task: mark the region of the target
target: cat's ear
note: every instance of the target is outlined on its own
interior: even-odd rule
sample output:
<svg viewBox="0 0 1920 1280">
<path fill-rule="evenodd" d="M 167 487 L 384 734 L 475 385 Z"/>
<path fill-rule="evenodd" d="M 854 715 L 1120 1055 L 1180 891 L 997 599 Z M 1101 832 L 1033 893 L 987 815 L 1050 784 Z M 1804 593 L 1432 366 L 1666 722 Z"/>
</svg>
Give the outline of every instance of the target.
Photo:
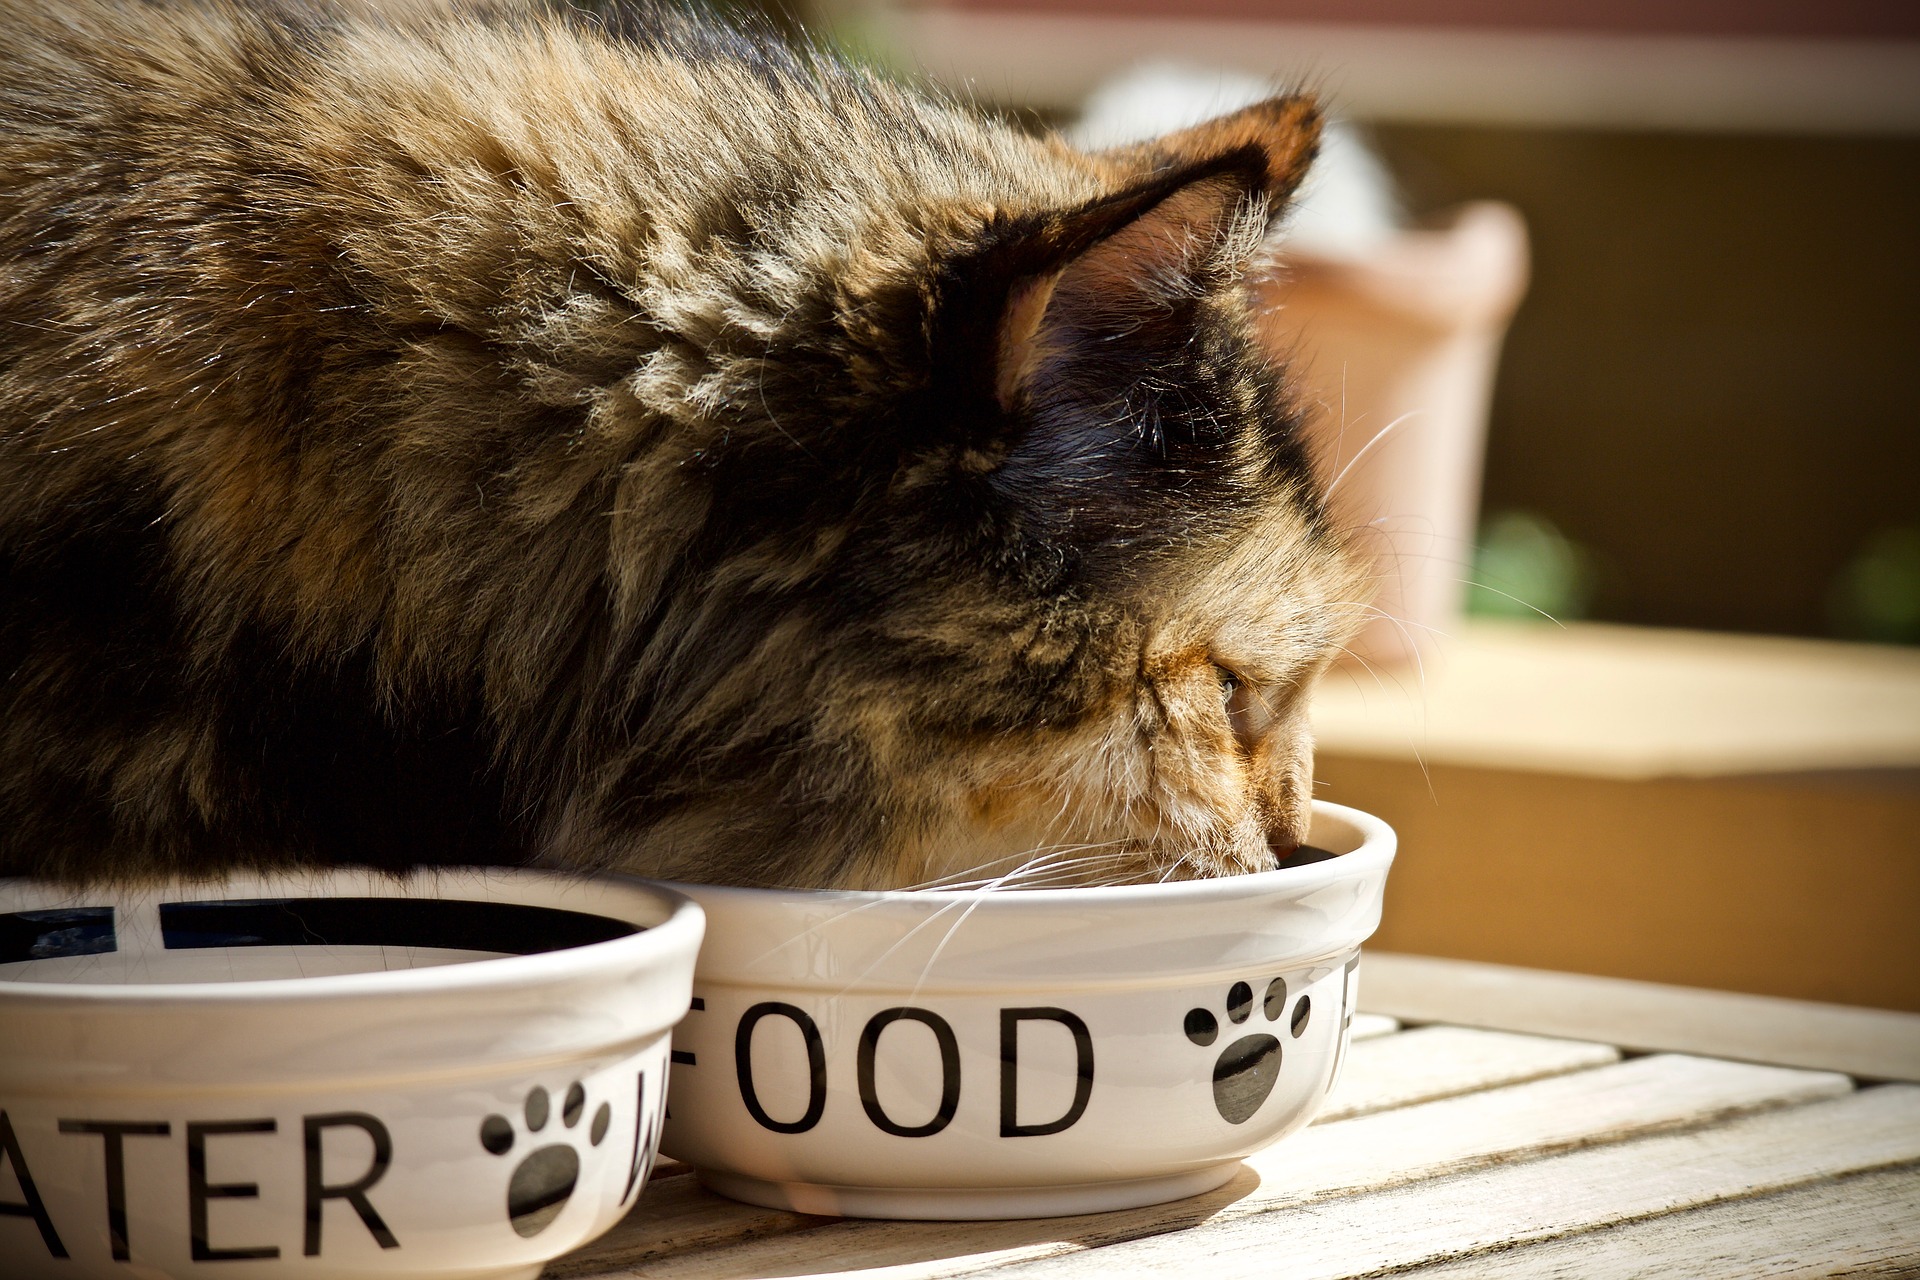
<svg viewBox="0 0 1920 1280">
<path fill-rule="evenodd" d="M 1192 302 L 1237 276 L 1256 253 L 1311 160 L 1318 137 L 1318 114 L 1305 98 L 1278 98 L 1110 157 L 1138 175 L 1122 192 L 1051 218 L 1035 235 L 1046 244 L 1046 267 L 1017 278 L 1008 290 L 999 325 L 994 390 L 1002 409 L 1013 409 L 1042 376 L 1071 378 L 1087 356 L 1100 365 L 1184 342 Z"/>
<path fill-rule="evenodd" d="M 1247 226 L 1257 181 L 1254 167 L 1242 157 L 1237 164 L 1214 163 L 1157 179 L 1136 190 L 1061 219 L 1051 230 L 1067 246 L 1049 269 L 1016 279 L 1009 289 L 999 331 L 995 391 L 1003 408 L 1010 408 L 1045 366 L 1057 367 L 1080 347 L 1141 329 L 1158 318 L 1172 319 L 1182 304 L 1230 274 L 1236 267 L 1235 232 Z"/>
<path fill-rule="evenodd" d="M 1314 99 L 1300 95 L 1280 95 L 1169 135 L 1109 152 L 1110 158 L 1157 173 L 1176 169 L 1247 148 L 1263 158 L 1264 172 L 1260 183 L 1271 217 L 1277 218 L 1305 175 L 1317 151 L 1323 122 Z"/>
</svg>

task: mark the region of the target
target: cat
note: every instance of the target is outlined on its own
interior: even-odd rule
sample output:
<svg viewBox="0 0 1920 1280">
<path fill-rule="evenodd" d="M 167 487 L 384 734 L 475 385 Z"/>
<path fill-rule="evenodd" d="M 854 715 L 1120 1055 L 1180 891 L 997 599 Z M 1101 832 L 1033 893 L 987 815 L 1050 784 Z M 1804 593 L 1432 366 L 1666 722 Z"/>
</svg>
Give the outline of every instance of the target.
<svg viewBox="0 0 1920 1280">
<path fill-rule="evenodd" d="M 1283 370 L 1258 341 L 1246 286 L 1316 147 L 1315 104 L 1287 94 L 1146 144 L 1094 155 L 744 28 L 641 8 L 612 23 L 579 13 L 436 4 L 0 0 L 0 872 L 70 881 L 131 881 L 312 865 L 526 864 L 732 884 L 870 888 L 981 881 L 1038 885 L 1227 875 L 1271 867 L 1305 838 L 1312 784 L 1306 691 L 1365 613 L 1365 577 L 1322 507 Z"/>
</svg>

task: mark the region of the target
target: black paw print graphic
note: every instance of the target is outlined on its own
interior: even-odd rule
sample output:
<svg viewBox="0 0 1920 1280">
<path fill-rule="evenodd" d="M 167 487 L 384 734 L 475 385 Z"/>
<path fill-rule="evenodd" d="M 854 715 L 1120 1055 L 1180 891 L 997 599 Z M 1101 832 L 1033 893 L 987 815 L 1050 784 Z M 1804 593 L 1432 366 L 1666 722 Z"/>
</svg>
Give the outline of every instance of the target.
<svg viewBox="0 0 1920 1280">
<path fill-rule="evenodd" d="M 1243 1123 L 1256 1113 L 1275 1087 L 1282 1060 L 1282 1044 L 1276 1034 L 1257 1032 L 1236 1038 L 1221 1051 L 1213 1070 L 1213 1097 L 1221 1117 L 1233 1124 Z M 1193 1008 L 1184 1017 L 1185 1034 L 1196 1045 L 1211 1046 L 1221 1034 L 1218 1019 L 1208 1008 Z M 1226 996 L 1226 1017 L 1236 1026 L 1248 1023 L 1253 1011 L 1253 989 L 1246 981 L 1235 982 Z M 1283 977 L 1270 980 L 1261 1006 L 1265 1022 L 1276 1025 L 1287 1015 L 1288 991 Z M 1305 1030 L 1312 1012 L 1310 998 L 1303 994 L 1295 1004 L 1287 1024 L 1291 1037 L 1298 1038 Z"/>
<path fill-rule="evenodd" d="M 507 1191 L 507 1212 L 514 1230 L 523 1237 L 532 1237 L 546 1228 L 562 1212 L 578 1181 L 580 1160 L 570 1134 L 564 1141 L 538 1147 L 526 1155 L 512 1171 Z M 505 1156 L 516 1146 L 515 1125 L 506 1117 L 491 1113 L 480 1124 L 479 1139 L 483 1148 L 497 1156 Z M 549 1123 L 551 1103 L 547 1089 L 537 1086 L 530 1091 L 524 1103 L 525 1128 L 531 1133 L 539 1133 Z M 570 1085 L 561 1104 L 561 1121 L 566 1130 L 575 1130 L 586 1108 L 586 1090 L 578 1081 Z M 606 1136 L 612 1115 L 610 1105 L 603 1101 L 595 1111 L 586 1133 L 590 1145 L 598 1146 Z"/>
</svg>

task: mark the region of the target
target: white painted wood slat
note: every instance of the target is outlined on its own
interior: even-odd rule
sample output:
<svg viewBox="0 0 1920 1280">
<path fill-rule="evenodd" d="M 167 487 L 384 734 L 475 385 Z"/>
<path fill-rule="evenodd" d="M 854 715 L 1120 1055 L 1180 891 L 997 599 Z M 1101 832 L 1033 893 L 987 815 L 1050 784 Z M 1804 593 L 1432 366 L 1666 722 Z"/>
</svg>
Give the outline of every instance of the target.
<svg viewBox="0 0 1920 1280">
<path fill-rule="evenodd" d="M 1359 1000 L 1367 1009 L 1416 1022 L 1457 1024 L 1589 1039 L 1637 1050 L 1688 1052 L 1779 1065 L 1843 1071 L 1861 1078 L 1920 1082 L 1920 1014 L 1706 990 L 1646 982 L 1368 950 L 1363 966 Z"/>
<path fill-rule="evenodd" d="M 1318 1119 L 1322 1123 L 1474 1091 L 1618 1062 L 1621 1052 L 1609 1045 L 1446 1026 L 1430 1026 L 1385 1037 L 1351 1052 L 1343 1076 Z"/>
<path fill-rule="evenodd" d="M 754 1206 L 727 1199 L 705 1189 L 689 1169 L 665 1180 L 649 1182 L 633 1210 L 606 1234 L 587 1245 L 548 1264 L 541 1280 L 570 1280 L 575 1277 L 625 1276 L 635 1274 L 632 1267 L 644 1265 L 649 1276 L 657 1259 L 681 1256 L 712 1257 L 732 1246 L 840 1224 L 841 1220 Z"/>
<path fill-rule="evenodd" d="M 1019 1222 L 931 1223 L 845 1222 L 805 1233 L 644 1260 L 646 1277 L 731 1277 L 825 1275 L 858 1270 L 864 1280 L 887 1280 L 954 1275 L 1068 1255 L 1084 1257 L 1096 1273 L 1109 1257 L 1124 1268 L 1122 1254 L 1159 1240 L 1193 1240 L 1195 1249 L 1208 1249 L 1221 1231 L 1229 1248 L 1244 1235 L 1258 1246 L 1270 1223 L 1310 1216 L 1273 1211 L 1309 1205 L 1314 1216 L 1365 1192 L 1558 1151 L 1719 1120 L 1729 1115 L 1844 1095 L 1851 1085 L 1843 1076 L 1662 1055 L 1315 1126 L 1253 1157 L 1238 1178 L 1217 1192 L 1164 1206 L 1073 1218 Z M 620 1268 L 642 1260 L 628 1255 L 595 1274 L 637 1274 Z"/>
<path fill-rule="evenodd" d="M 1398 1032 L 1401 1027 L 1399 1020 L 1388 1015 L 1373 1013 L 1359 1012 L 1354 1015 L 1351 1030 L 1351 1039 L 1357 1041 L 1377 1038 Z"/>
<path fill-rule="evenodd" d="M 1619 1052 L 1603 1045 L 1459 1028 L 1428 1028 L 1412 1033 L 1391 1034 L 1392 1019 L 1379 1019 L 1354 1045 L 1327 1116 L 1337 1118 L 1617 1062 Z M 716 1247 L 741 1240 L 808 1229 L 826 1221 L 809 1216 L 736 1204 L 669 1175 L 651 1184 L 632 1213 L 607 1236 L 552 1266 L 550 1276 L 596 1274 L 592 1268 Z"/>
<path fill-rule="evenodd" d="M 1163 1235 L 1006 1269 L 1006 1276 L 1185 1275 L 1202 1259 L 1211 1280 L 1268 1279 L 1283 1272 L 1290 1280 L 1339 1280 L 1479 1254 L 1818 1182 L 1855 1172 L 1920 1162 L 1920 1088 L 1891 1084 L 1830 1101 L 1735 1120 L 1705 1130 L 1646 1138 L 1375 1194 L 1322 1201 L 1310 1210 L 1220 1219 L 1178 1235 Z"/>
<path fill-rule="evenodd" d="M 1860 1175 L 1774 1195 L 1741 1200 L 1403 1273 L 1406 1280 L 1612 1280 L 1657 1276 L 1664 1280 L 1769 1280 L 1821 1276 L 1920 1276 L 1920 1167 Z"/>
</svg>

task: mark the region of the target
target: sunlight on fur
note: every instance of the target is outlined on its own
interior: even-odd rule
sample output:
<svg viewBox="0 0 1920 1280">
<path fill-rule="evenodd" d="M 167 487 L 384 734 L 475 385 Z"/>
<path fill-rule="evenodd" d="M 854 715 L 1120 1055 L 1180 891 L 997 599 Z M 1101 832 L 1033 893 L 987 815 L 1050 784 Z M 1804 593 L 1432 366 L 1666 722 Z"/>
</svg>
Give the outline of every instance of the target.
<svg viewBox="0 0 1920 1280">
<path fill-rule="evenodd" d="M 1038 885 L 1215 876 L 1265 868 L 1304 838 L 1311 772 L 1305 691 L 1366 614 L 1366 586 L 1309 473 L 1293 392 L 1257 337 L 1248 299 L 1268 239 L 1314 155 L 1319 119 L 1309 99 L 1284 95 L 1158 139 L 1093 154 L 748 31 L 641 10 L 616 23 L 515 5 L 0 3 L 0 312 L 19 319 L 0 355 L 0 872 L 88 881 L 317 864 L 529 864 L 782 886 Z"/>
</svg>

